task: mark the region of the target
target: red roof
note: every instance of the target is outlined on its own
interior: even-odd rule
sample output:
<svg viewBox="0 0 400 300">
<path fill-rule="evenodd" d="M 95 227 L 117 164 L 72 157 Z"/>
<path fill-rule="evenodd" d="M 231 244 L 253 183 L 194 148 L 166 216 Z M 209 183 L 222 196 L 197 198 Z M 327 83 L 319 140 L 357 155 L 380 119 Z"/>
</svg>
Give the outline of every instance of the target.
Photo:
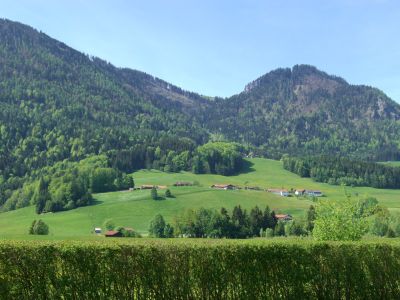
<svg viewBox="0 0 400 300">
<path fill-rule="evenodd" d="M 290 215 L 286 214 L 277 214 L 274 216 L 278 219 L 291 219 L 292 217 Z"/>
<path fill-rule="evenodd" d="M 119 231 L 111 230 L 109 231 L 108 231 L 104 234 L 107 236 L 114 236 L 120 234 L 120 232 Z"/>
</svg>

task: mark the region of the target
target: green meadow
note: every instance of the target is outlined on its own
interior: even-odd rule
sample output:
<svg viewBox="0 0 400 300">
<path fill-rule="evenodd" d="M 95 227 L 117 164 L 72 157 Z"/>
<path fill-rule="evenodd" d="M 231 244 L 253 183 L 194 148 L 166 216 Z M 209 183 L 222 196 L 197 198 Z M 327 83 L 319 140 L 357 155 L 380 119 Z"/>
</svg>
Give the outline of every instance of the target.
<svg viewBox="0 0 400 300">
<path fill-rule="evenodd" d="M 382 164 L 389 165 L 395 167 L 400 167 L 400 161 L 388 161 L 386 162 L 381 162 Z"/>
<path fill-rule="evenodd" d="M 166 173 L 154 170 L 143 170 L 133 173 L 135 184 L 138 188 L 141 184 L 167 185 L 175 197 L 157 201 L 151 199 L 149 190 L 123 191 L 99 194 L 95 194 L 96 203 L 91 206 L 78 208 L 70 211 L 36 215 L 34 207 L 28 207 L 0 214 L 0 239 L 99 239 L 104 237 L 93 234 L 93 227 L 102 227 L 103 222 L 111 217 L 117 225 L 131 227 L 141 233 L 146 235 L 150 221 L 158 212 L 171 222 L 175 216 L 186 209 L 195 209 L 201 207 L 219 209 L 223 207 L 231 209 L 236 205 L 240 205 L 248 210 L 257 205 L 262 209 L 267 205 L 279 213 L 290 213 L 296 218 L 303 217 L 307 208 L 313 203 L 311 199 L 303 197 L 283 197 L 262 191 L 232 190 L 216 190 L 209 188 L 213 184 L 232 184 L 240 186 L 257 186 L 261 188 L 290 188 L 319 189 L 325 194 L 324 199 L 343 199 L 346 192 L 355 196 L 362 196 L 366 195 L 376 197 L 380 203 L 394 211 L 400 211 L 400 190 L 386 190 L 362 187 L 356 188 L 335 186 L 314 182 L 310 179 L 300 177 L 283 169 L 281 162 L 267 159 L 256 158 L 247 160 L 249 166 L 244 173 L 229 177 L 209 174 L 199 175 L 186 172 L 176 173 Z M 28 229 L 32 221 L 39 218 L 43 220 L 49 225 L 50 235 L 40 237 L 27 235 Z M 171 186 L 177 181 L 196 181 L 199 185 L 187 187 L 175 187 Z M 163 196 L 164 191 L 159 189 L 159 195 Z"/>
</svg>

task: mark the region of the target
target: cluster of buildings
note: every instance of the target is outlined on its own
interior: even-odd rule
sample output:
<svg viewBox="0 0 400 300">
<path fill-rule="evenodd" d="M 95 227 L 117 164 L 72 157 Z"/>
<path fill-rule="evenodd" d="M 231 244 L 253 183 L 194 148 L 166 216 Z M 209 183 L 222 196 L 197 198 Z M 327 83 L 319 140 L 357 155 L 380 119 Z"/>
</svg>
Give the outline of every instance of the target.
<svg viewBox="0 0 400 300">
<path fill-rule="evenodd" d="M 301 196 L 319 197 L 323 196 L 323 193 L 319 190 L 314 190 L 298 189 L 291 191 L 284 189 L 267 189 L 267 193 L 268 192 L 285 197 L 292 196 L 290 195 Z"/>
<path fill-rule="evenodd" d="M 287 197 L 292 195 L 299 196 L 304 196 L 319 197 L 323 196 L 323 193 L 319 190 L 315 190 L 297 189 L 293 191 L 290 191 L 286 189 L 274 189 L 276 188 L 263 189 L 259 187 L 245 186 L 244 189 L 247 190 L 266 191 L 283 197 Z M 228 190 L 232 190 L 243 189 L 240 187 L 235 185 L 229 184 L 214 184 L 210 187 L 216 189 Z"/>
</svg>

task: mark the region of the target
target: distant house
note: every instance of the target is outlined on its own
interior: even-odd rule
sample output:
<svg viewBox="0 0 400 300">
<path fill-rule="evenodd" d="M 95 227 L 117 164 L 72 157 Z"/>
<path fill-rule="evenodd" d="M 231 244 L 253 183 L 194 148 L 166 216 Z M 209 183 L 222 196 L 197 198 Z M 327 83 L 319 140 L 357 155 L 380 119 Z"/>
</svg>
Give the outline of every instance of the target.
<svg viewBox="0 0 400 300">
<path fill-rule="evenodd" d="M 298 196 L 304 195 L 304 194 L 306 190 L 304 189 L 296 189 L 295 191 L 295 195 Z"/>
<path fill-rule="evenodd" d="M 147 189 L 151 189 L 156 186 L 152 185 L 141 185 L 141 188 L 142 190 Z"/>
<path fill-rule="evenodd" d="M 285 190 L 281 190 L 280 195 L 284 197 L 288 197 L 290 195 L 289 191 Z"/>
<path fill-rule="evenodd" d="M 261 191 L 262 189 L 260 187 L 256 186 L 252 187 L 254 186 L 245 186 L 245 188 L 243 189 L 248 190 L 252 190 Z"/>
<path fill-rule="evenodd" d="M 105 234 L 105 237 L 122 237 L 122 233 L 120 231 L 110 230 L 109 232 L 108 230 Z"/>
<path fill-rule="evenodd" d="M 139 188 L 143 190 L 148 189 L 153 189 L 153 187 L 157 189 L 167 189 L 167 186 L 161 185 L 141 185 L 141 188 Z"/>
<path fill-rule="evenodd" d="M 233 185 L 229 184 L 215 184 L 210 187 L 216 189 L 230 190 L 237 189 L 237 187 Z"/>
<path fill-rule="evenodd" d="M 267 193 L 268 192 L 278 195 L 285 197 L 289 196 L 290 194 L 288 190 L 284 189 L 267 189 Z"/>
<path fill-rule="evenodd" d="M 191 186 L 194 184 L 190 182 L 185 182 L 179 181 L 175 183 L 172 185 L 177 186 Z"/>
<path fill-rule="evenodd" d="M 306 190 L 305 193 L 309 196 L 319 197 L 323 196 L 323 193 L 319 190 Z"/>
<path fill-rule="evenodd" d="M 95 226 L 94 231 L 96 234 L 101 234 L 102 230 L 101 228 L 97 227 L 96 228 Z"/>
<path fill-rule="evenodd" d="M 293 219 L 291 215 L 289 214 L 276 214 L 275 216 L 278 221 L 280 220 L 283 221 L 289 221 Z"/>
</svg>

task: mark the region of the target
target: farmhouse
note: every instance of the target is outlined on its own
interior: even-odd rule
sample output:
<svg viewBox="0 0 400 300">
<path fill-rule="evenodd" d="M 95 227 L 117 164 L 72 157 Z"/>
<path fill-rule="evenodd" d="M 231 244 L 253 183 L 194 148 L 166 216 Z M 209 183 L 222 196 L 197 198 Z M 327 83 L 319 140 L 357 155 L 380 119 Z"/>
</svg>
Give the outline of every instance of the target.
<svg viewBox="0 0 400 300">
<path fill-rule="evenodd" d="M 262 189 L 260 187 L 256 186 L 245 186 L 244 190 L 245 189 L 246 190 L 250 190 L 261 191 Z"/>
<path fill-rule="evenodd" d="M 147 189 L 151 189 L 156 186 L 152 185 L 141 185 L 141 188 L 142 190 Z"/>
<path fill-rule="evenodd" d="M 276 214 L 275 216 L 277 220 L 285 221 L 289 221 L 293 219 L 291 215 L 289 214 Z"/>
<path fill-rule="evenodd" d="M 179 181 L 173 184 L 175 186 L 192 186 L 193 184 L 194 183 L 188 182 Z"/>
<path fill-rule="evenodd" d="M 148 189 L 153 189 L 153 187 L 157 189 L 167 189 L 167 186 L 161 185 L 150 185 L 146 184 L 148 185 L 141 185 L 141 189 L 143 190 Z"/>
<path fill-rule="evenodd" d="M 278 195 L 285 197 L 289 196 L 289 194 L 288 190 L 284 189 L 267 189 L 267 193 L 268 192 Z"/>
<path fill-rule="evenodd" d="M 236 186 L 229 184 L 215 184 L 211 186 L 211 188 L 218 189 L 228 190 L 232 190 L 237 189 L 237 186 Z"/>
<path fill-rule="evenodd" d="M 295 195 L 298 196 L 304 195 L 304 194 L 306 190 L 304 189 L 296 189 L 295 191 Z"/>
<path fill-rule="evenodd" d="M 118 231 L 113 230 L 109 230 L 111 231 L 107 231 L 105 234 L 105 237 L 122 237 L 122 233 Z"/>
<path fill-rule="evenodd" d="M 305 192 L 308 196 L 321 197 L 323 195 L 321 191 L 317 190 L 306 190 Z"/>
</svg>

